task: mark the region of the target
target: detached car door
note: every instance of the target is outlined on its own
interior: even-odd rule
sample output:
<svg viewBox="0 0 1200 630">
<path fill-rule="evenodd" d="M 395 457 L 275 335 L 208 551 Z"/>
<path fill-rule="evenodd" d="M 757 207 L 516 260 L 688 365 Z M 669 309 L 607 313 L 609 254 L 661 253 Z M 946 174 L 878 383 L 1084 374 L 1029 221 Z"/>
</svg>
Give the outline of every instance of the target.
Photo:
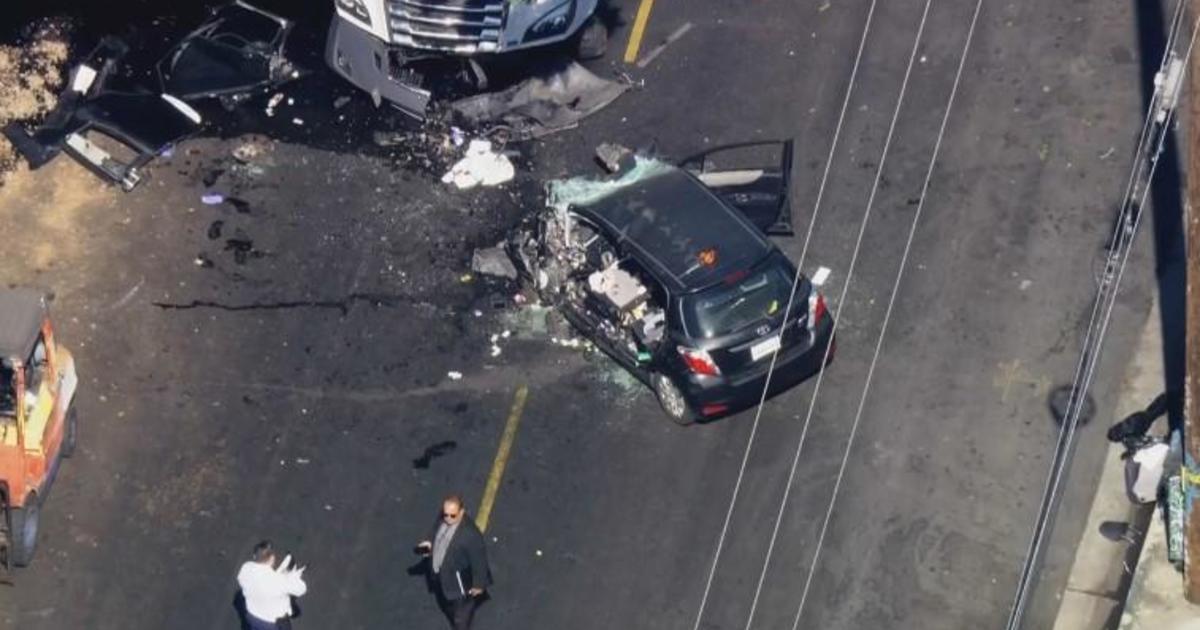
<svg viewBox="0 0 1200 630">
<path fill-rule="evenodd" d="M 788 140 L 750 142 L 725 145 L 688 157 L 679 163 L 680 167 L 690 172 L 715 193 L 739 211 L 766 234 L 777 235 L 793 235 L 790 199 L 790 178 L 793 156 L 793 140 Z"/>
<path fill-rule="evenodd" d="M 217 10 L 212 17 L 178 43 L 157 65 L 162 91 L 185 100 L 224 96 L 247 95 L 256 91 L 265 91 L 295 77 L 296 70 L 284 56 L 283 51 L 292 24 L 287 20 L 242 2 L 234 2 Z"/>
</svg>

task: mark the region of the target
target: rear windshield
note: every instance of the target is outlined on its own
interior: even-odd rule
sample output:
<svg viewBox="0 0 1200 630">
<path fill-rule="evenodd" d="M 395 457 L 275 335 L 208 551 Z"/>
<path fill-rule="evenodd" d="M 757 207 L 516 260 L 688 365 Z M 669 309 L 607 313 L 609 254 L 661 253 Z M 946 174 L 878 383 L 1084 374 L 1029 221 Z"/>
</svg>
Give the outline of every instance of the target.
<svg viewBox="0 0 1200 630">
<path fill-rule="evenodd" d="M 725 335 L 745 328 L 776 316 L 786 307 L 793 279 L 790 267 L 777 257 L 773 257 L 747 274 L 733 281 L 723 283 L 693 295 L 685 296 L 682 302 L 684 325 L 691 336 L 707 338 Z"/>
</svg>

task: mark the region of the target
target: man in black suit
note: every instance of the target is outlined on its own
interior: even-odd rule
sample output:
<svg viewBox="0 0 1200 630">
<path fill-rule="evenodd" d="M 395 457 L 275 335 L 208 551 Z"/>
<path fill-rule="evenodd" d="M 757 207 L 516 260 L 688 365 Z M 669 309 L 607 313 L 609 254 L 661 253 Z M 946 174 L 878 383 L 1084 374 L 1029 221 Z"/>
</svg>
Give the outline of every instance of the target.
<svg viewBox="0 0 1200 630">
<path fill-rule="evenodd" d="M 439 605 L 454 630 L 469 630 L 476 607 L 491 581 L 483 536 L 473 520 L 467 516 L 462 498 L 457 495 L 449 495 L 444 499 L 441 513 L 431 529 L 429 538 L 418 544 L 418 549 L 429 556 L 432 583 Z"/>
</svg>

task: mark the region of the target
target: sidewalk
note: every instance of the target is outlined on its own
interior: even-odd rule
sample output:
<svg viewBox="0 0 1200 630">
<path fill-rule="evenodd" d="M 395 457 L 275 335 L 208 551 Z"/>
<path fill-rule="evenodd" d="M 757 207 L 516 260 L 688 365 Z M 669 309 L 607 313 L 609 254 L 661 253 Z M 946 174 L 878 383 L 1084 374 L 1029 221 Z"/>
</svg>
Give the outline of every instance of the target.
<svg viewBox="0 0 1200 630">
<path fill-rule="evenodd" d="M 1200 630 L 1200 606 L 1190 604 L 1184 599 L 1182 574 L 1167 559 L 1167 544 L 1165 527 L 1160 517 L 1156 516 L 1146 535 L 1140 560 L 1135 570 L 1119 626 L 1119 630 Z"/>
<path fill-rule="evenodd" d="M 1151 506 L 1135 506 L 1126 497 L 1121 444 L 1112 444 L 1109 450 L 1086 526 L 1079 542 L 1067 587 L 1063 594 L 1054 630 L 1200 630 L 1200 606 L 1189 605 L 1183 598 L 1182 575 L 1167 561 L 1165 528 L 1160 514 Z M 1164 390 L 1159 313 L 1156 302 L 1152 308 L 1123 382 L 1114 418 L 1119 419 L 1144 407 Z M 1156 424 L 1152 432 L 1163 432 L 1162 424 Z"/>
</svg>

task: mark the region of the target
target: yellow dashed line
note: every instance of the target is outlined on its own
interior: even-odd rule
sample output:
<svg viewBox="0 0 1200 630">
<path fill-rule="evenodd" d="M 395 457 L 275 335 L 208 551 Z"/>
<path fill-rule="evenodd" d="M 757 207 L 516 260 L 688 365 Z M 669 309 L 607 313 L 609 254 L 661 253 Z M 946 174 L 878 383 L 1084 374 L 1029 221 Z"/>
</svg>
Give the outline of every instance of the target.
<svg viewBox="0 0 1200 630">
<path fill-rule="evenodd" d="M 641 42 L 650 13 L 655 0 L 641 0 L 631 32 L 630 37 L 624 57 L 624 63 L 634 63 L 637 59 Z"/>
<path fill-rule="evenodd" d="M 512 447 L 528 393 L 528 386 L 522 385 L 517 389 L 514 399 L 487 482 L 483 498 L 476 517 L 476 523 L 481 531 L 486 531 L 492 510 Z"/>
</svg>

